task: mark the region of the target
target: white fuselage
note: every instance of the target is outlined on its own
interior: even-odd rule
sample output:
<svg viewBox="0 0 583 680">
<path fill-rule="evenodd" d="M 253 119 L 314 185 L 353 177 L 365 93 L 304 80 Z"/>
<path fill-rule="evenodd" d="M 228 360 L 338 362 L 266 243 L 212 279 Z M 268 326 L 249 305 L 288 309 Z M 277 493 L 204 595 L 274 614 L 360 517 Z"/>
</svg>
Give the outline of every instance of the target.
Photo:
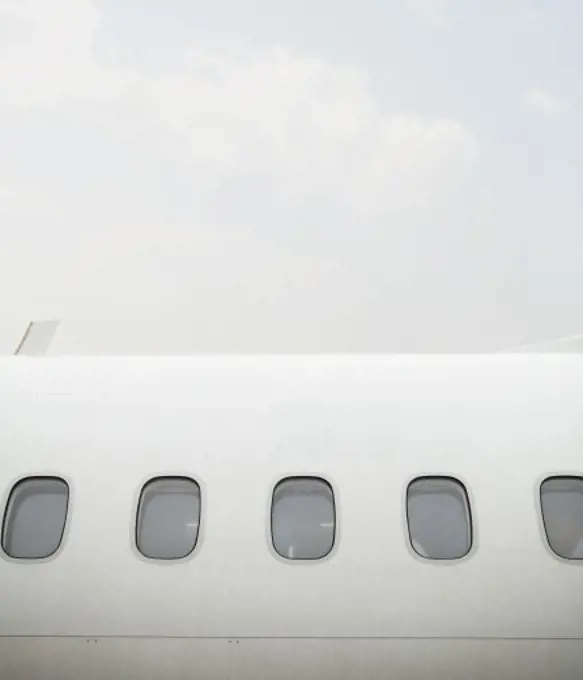
<svg viewBox="0 0 583 680">
<path fill-rule="evenodd" d="M 457 680 L 576 680 L 583 676 L 583 562 L 560 560 L 548 547 L 541 521 L 539 487 L 548 475 L 583 475 L 583 359 L 576 356 L 500 355 L 496 356 L 393 356 L 8 359 L 0 362 L 0 496 L 3 513 L 12 485 L 31 475 L 56 475 L 70 484 L 70 502 L 64 538 L 56 555 L 39 561 L 0 558 L 0 680 L 184 679 Z M 334 550 L 321 561 L 287 561 L 274 552 L 270 531 L 270 504 L 274 486 L 284 477 L 316 475 L 331 483 L 336 499 L 337 529 Z M 471 552 L 460 560 L 432 561 L 419 557 L 410 545 L 405 508 L 407 484 L 422 475 L 451 475 L 466 485 L 471 505 L 474 532 Z M 201 526 L 196 550 L 185 559 L 167 562 L 144 559 L 135 546 L 135 519 L 140 490 L 149 479 L 166 475 L 185 475 L 199 482 L 201 493 Z"/>
</svg>

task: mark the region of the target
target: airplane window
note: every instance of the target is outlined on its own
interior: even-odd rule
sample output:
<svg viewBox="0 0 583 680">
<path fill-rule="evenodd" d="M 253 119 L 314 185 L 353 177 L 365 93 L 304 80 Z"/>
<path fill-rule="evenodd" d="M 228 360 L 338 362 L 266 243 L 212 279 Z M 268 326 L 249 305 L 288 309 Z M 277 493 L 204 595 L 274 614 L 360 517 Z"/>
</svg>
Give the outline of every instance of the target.
<svg viewBox="0 0 583 680">
<path fill-rule="evenodd" d="M 541 506 L 544 526 L 549 546 L 560 557 L 573 560 L 583 560 L 583 478 L 566 476 L 549 478 L 541 484 Z"/>
<path fill-rule="evenodd" d="M 64 533 L 68 509 L 69 487 L 64 480 L 54 477 L 30 477 L 17 483 L 11 491 L 7 505 L 2 531 L 2 548 L 9 557 L 21 559 L 42 559 L 51 556 L 59 549 Z"/>
<path fill-rule="evenodd" d="M 312 560 L 324 558 L 332 549 L 335 539 L 335 504 L 333 490 L 327 482 L 319 478 L 309 477 L 295 477 L 285 479 L 278 483 L 273 492 L 271 516 L 271 526 L 273 546 L 280 556 L 293 560 Z"/>
<path fill-rule="evenodd" d="M 431 559 L 458 559 L 468 554 L 472 544 L 472 526 L 469 501 L 465 487 L 457 480 L 445 477 L 423 477 L 412 481 L 409 485 L 407 493 L 407 512 L 409 533 L 412 547 L 419 556 Z"/>
<path fill-rule="evenodd" d="M 146 484 L 142 490 L 139 502 L 136 532 L 137 547 L 144 556 L 151 559 L 180 559 L 190 554 L 195 548 L 199 532 L 201 509 L 201 497 L 199 485 L 191 479 L 180 477 L 160 477 L 152 480 Z"/>
</svg>

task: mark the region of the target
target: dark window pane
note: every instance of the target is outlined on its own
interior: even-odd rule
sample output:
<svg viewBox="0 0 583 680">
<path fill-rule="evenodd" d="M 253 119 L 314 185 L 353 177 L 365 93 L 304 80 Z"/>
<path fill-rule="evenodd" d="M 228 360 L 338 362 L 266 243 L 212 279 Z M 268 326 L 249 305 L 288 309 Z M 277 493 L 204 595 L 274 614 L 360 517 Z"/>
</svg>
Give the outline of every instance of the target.
<svg viewBox="0 0 583 680">
<path fill-rule="evenodd" d="M 22 559 L 40 559 L 48 557 L 58 550 L 63 536 L 67 515 L 69 492 L 68 485 L 62 479 L 47 477 L 30 477 L 16 484 L 10 495 L 4 519 L 2 541 L 3 550 L 11 557 Z"/>
<path fill-rule="evenodd" d="M 142 491 L 139 504 L 137 526 L 137 547 L 144 556 L 154 559 L 181 559 L 193 551 L 198 538 L 200 519 L 200 487 L 192 479 L 167 477 L 153 480 L 146 485 Z"/>
<path fill-rule="evenodd" d="M 583 479 L 575 477 L 555 477 L 545 480 L 541 486 L 541 504 L 544 524 L 547 537 L 551 549 L 558 555 L 566 559 L 583 559 Z"/>
<path fill-rule="evenodd" d="M 322 479 L 306 477 L 292 478 L 281 481 L 274 490 L 272 506 L 272 537 L 274 548 L 280 555 L 289 559 L 319 559 L 326 556 L 333 548 L 335 537 L 335 507 L 333 491 L 329 484 Z"/>
<path fill-rule="evenodd" d="M 467 554 L 471 547 L 472 537 L 470 511 L 466 490 L 459 481 L 448 478 L 428 477 L 415 480 L 409 485 L 407 497 L 407 512 L 411 543 L 416 552 L 421 556 L 432 559 L 458 559 Z"/>
</svg>

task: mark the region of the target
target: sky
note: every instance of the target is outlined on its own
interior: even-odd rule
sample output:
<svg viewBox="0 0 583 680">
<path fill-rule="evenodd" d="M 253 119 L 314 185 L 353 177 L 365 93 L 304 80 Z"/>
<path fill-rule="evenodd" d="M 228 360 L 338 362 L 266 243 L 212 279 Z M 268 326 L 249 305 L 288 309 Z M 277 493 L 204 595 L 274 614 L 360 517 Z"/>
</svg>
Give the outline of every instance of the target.
<svg viewBox="0 0 583 680">
<path fill-rule="evenodd" d="M 583 7 L 578 0 L 279 0 L 155 0 L 0 0 L 0 354 L 12 352 L 30 319 L 62 319 L 50 354 L 183 354 L 211 352 L 484 352 L 583 332 L 583 49 L 580 37 Z"/>
</svg>

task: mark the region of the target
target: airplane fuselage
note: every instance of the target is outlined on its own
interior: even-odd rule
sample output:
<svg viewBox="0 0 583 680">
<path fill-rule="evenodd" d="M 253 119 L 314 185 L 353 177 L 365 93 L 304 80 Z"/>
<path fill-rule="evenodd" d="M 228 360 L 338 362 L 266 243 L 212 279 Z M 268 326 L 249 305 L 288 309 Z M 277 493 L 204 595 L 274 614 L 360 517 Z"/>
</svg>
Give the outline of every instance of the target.
<svg viewBox="0 0 583 680">
<path fill-rule="evenodd" d="M 0 362 L 0 490 L 4 522 L 0 577 L 0 677 L 12 680 L 116 678 L 172 679 L 370 679 L 575 680 L 583 675 L 583 560 L 558 555 L 549 544 L 541 508 L 541 485 L 546 479 L 583 477 L 583 359 L 576 356 L 395 356 L 6 359 Z M 195 544 L 189 554 L 173 559 L 151 558 L 141 553 L 136 525 L 144 486 L 156 479 L 191 479 L 198 489 Z M 467 496 L 468 550 L 451 558 L 433 558 L 411 540 L 409 485 L 418 480 L 453 480 Z M 14 485 L 33 479 L 63 480 L 68 494 L 62 538 L 52 555 L 34 559 L 9 554 L 7 531 L 19 531 L 8 512 Z M 296 559 L 299 545 L 273 545 L 274 490 L 282 480 L 308 478 L 329 486 L 333 519 L 319 522 L 326 551 L 313 559 Z"/>
</svg>

